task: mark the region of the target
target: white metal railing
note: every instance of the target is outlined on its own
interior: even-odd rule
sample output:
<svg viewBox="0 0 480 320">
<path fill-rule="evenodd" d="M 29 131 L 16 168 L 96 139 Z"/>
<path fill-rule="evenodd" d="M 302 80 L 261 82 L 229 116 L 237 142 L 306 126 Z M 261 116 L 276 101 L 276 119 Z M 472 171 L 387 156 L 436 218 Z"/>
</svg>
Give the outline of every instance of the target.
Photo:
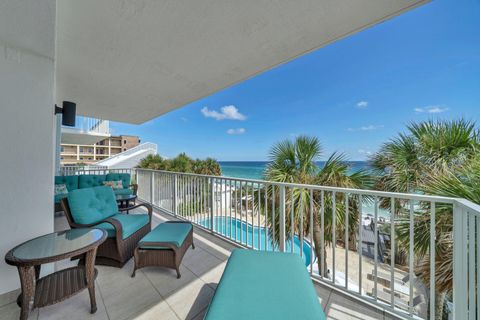
<svg viewBox="0 0 480 320">
<path fill-rule="evenodd" d="M 180 173 L 142 169 L 136 169 L 139 199 L 148 202 L 167 213 L 192 222 L 197 226 L 250 249 L 289 252 L 301 255 L 312 277 L 357 298 L 374 304 L 388 311 L 405 318 L 435 318 L 435 306 L 436 285 L 449 279 L 437 279 L 435 275 L 437 265 L 435 248 L 439 241 L 435 226 L 439 207 L 452 216 L 453 231 L 446 235 L 453 244 L 453 319 L 480 319 L 480 296 L 477 291 L 480 286 L 480 207 L 466 200 L 444 197 L 329 187 Z M 417 276 L 419 265 L 414 250 L 416 237 L 427 238 L 427 256 L 432 257 L 427 265 L 428 281 Z M 397 239 L 399 230 L 407 236 L 407 244 Z M 406 253 L 406 261 L 402 262 L 396 255 Z M 387 231 L 383 230 L 382 223 L 387 226 L 389 220 L 392 227 Z M 315 245 L 325 249 L 315 251 Z M 387 248 L 385 241 L 388 237 L 390 242 Z"/>
<path fill-rule="evenodd" d="M 111 173 L 128 173 L 132 175 L 135 175 L 135 170 L 130 168 L 114 169 L 109 169 L 108 167 L 102 166 L 89 165 L 87 166 L 64 166 L 60 167 L 60 175 L 64 176 L 73 175 L 85 175 L 89 174 L 96 175 L 101 175 Z"/>
</svg>

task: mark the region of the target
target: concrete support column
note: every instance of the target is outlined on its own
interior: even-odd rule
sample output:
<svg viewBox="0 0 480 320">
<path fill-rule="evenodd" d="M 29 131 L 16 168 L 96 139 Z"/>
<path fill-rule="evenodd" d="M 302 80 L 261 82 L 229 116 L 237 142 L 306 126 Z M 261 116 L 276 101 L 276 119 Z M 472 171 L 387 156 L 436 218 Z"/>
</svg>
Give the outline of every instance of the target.
<svg viewBox="0 0 480 320">
<path fill-rule="evenodd" d="M 55 125 L 55 133 L 56 131 L 55 138 L 55 174 L 58 175 L 60 174 L 61 158 L 61 130 L 62 118 L 62 114 L 56 114 L 55 119 L 56 124 Z"/>
<path fill-rule="evenodd" d="M 2 112 L 0 119 L 0 149 L 2 153 L 0 160 L 3 184 L 0 184 L 0 193 L 3 199 L 0 214 L 0 294 L 21 288 L 17 269 L 6 264 L 3 258 L 8 250 L 25 241 L 54 231 L 54 212 L 54 178 L 58 153 L 56 146 L 57 140 L 56 124 L 57 120 L 54 114 L 55 70 L 55 42 L 56 0 L 2 0 L 0 14 L 0 108 Z M 53 269 L 49 264 L 42 267 L 42 274 Z"/>
</svg>

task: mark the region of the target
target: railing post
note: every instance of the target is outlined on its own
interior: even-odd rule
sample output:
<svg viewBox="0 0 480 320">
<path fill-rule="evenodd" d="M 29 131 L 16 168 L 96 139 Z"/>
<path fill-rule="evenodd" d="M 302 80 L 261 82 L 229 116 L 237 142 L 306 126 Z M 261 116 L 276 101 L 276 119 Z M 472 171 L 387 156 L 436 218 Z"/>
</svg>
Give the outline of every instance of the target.
<svg viewBox="0 0 480 320">
<path fill-rule="evenodd" d="M 213 229 L 214 224 L 214 220 L 215 202 L 215 178 L 211 178 L 210 193 L 211 208 L 210 215 L 210 230 L 213 234 L 214 228 Z"/>
<path fill-rule="evenodd" d="M 174 174 L 174 178 L 173 193 L 173 198 L 174 216 L 177 216 L 178 212 L 177 205 L 177 197 L 178 183 L 177 174 Z"/>
<path fill-rule="evenodd" d="M 153 206 L 154 204 L 154 172 L 152 171 L 150 171 L 150 202 Z"/>
<path fill-rule="evenodd" d="M 453 285 L 453 311 L 454 319 L 467 319 L 468 310 L 467 309 L 467 289 L 468 285 L 467 268 L 467 260 L 466 255 L 467 243 L 466 238 L 467 234 L 466 219 L 463 208 L 455 202 L 453 208 Z"/>
<path fill-rule="evenodd" d="M 285 252 L 285 212 L 286 206 L 285 201 L 286 203 L 285 196 L 285 186 L 281 184 L 280 189 L 280 206 L 279 227 L 279 246 L 280 252 Z"/>
</svg>

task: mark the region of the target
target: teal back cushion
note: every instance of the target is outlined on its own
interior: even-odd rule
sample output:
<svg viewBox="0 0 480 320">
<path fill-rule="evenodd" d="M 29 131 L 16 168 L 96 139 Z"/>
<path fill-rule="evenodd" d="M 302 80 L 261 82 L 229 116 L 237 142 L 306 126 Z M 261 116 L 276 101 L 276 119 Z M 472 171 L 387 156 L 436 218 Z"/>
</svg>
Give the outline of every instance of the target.
<svg viewBox="0 0 480 320">
<path fill-rule="evenodd" d="M 79 184 L 79 188 L 90 188 L 99 186 L 103 186 L 103 182 L 106 181 L 106 175 L 79 175 L 78 177 Z"/>
<path fill-rule="evenodd" d="M 118 207 L 114 193 L 111 187 L 101 186 L 99 187 L 78 189 L 68 193 L 68 201 L 71 213 L 74 221 L 79 224 L 90 224 L 95 223 L 114 215 L 118 213 Z"/>
<path fill-rule="evenodd" d="M 106 181 L 117 181 L 122 180 L 123 189 L 124 188 L 128 188 L 130 184 L 130 174 L 126 173 L 108 173 L 106 177 Z"/>
<path fill-rule="evenodd" d="M 55 184 L 65 184 L 66 186 L 68 191 L 70 191 L 78 189 L 78 177 L 80 176 L 73 175 L 71 176 L 55 176 Z"/>
</svg>

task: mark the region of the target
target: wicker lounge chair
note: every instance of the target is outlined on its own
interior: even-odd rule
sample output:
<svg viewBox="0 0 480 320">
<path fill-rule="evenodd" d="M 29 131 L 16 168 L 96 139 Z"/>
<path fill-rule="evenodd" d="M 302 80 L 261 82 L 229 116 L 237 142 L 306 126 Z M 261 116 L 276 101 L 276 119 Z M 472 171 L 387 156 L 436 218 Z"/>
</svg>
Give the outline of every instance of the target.
<svg viewBox="0 0 480 320">
<path fill-rule="evenodd" d="M 96 260 L 96 264 L 121 267 L 131 258 L 138 243 L 151 230 L 152 208 L 149 204 L 140 204 L 127 209 L 130 210 L 141 207 L 147 208 L 149 214 L 131 214 L 127 215 L 120 212 L 127 210 L 125 209 L 119 209 L 112 188 L 101 186 L 92 188 L 78 189 L 70 192 L 67 198 L 62 199 L 61 204 L 66 216 L 68 222 L 71 228 L 78 228 L 93 227 L 102 228 L 107 231 L 108 237 L 106 241 L 98 248 Z"/>
</svg>

